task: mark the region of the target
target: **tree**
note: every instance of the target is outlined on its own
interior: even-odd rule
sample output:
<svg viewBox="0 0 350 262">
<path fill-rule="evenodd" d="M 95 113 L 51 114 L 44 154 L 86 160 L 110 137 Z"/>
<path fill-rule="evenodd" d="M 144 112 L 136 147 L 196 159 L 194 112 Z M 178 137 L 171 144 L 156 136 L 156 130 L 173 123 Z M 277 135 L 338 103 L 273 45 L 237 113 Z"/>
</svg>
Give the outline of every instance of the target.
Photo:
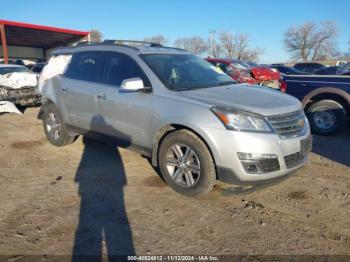
<svg viewBox="0 0 350 262">
<path fill-rule="evenodd" d="M 222 48 L 226 58 L 233 59 L 235 56 L 235 50 L 234 37 L 232 33 L 226 32 L 221 32 L 220 35 L 220 42 L 221 48 Z"/>
<path fill-rule="evenodd" d="M 304 61 L 316 61 L 316 60 L 332 58 L 334 54 L 337 50 L 337 45 L 335 41 L 337 34 L 337 27 L 335 23 L 331 21 L 326 21 L 319 25 L 312 22 L 308 22 L 300 26 L 294 27 L 290 27 L 286 32 L 284 36 L 284 43 L 287 51 L 291 53 L 293 58 L 300 59 Z"/>
<path fill-rule="evenodd" d="M 243 60 L 254 61 L 258 60 L 259 56 L 263 52 L 262 49 L 256 48 L 250 48 L 249 46 L 249 42 L 250 40 L 248 35 L 246 34 L 241 34 L 233 35 L 232 33 L 228 32 L 221 32 L 220 35 L 220 41 L 221 47 L 226 57 L 226 58 L 233 59 Z"/>
<path fill-rule="evenodd" d="M 157 43 L 163 45 L 167 45 L 165 44 L 169 41 L 162 35 L 158 35 L 150 37 L 146 37 L 142 40 L 148 42 Z"/>
<path fill-rule="evenodd" d="M 90 32 L 90 41 L 93 42 L 102 42 L 102 40 L 103 36 L 101 32 L 95 29 L 92 29 Z"/>
<path fill-rule="evenodd" d="M 185 50 L 190 53 L 198 55 L 203 53 L 207 51 L 208 49 L 208 47 L 206 43 L 203 39 L 203 38 L 196 36 L 192 37 L 178 38 L 174 41 L 174 46 Z"/>
</svg>

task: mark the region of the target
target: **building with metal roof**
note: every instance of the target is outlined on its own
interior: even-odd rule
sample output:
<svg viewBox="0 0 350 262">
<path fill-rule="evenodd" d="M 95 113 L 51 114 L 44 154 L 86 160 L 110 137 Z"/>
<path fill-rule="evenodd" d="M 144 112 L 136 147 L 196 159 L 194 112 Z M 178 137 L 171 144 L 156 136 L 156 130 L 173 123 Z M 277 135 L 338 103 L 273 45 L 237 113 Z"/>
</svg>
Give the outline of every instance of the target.
<svg viewBox="0 0 350 262">
<path fill-rule="evenodd" d="M 0 42 L 0 59 L 2 56 L 4 63 L 8 63 L 9 58 L 18 59 L 31 59 L 35 60 L 47 58 L 48 52 L 54 48 L 71 44 L 89 36 L 89 32 L 38 25 L 4 20 L 0 20 L 0 29 L 1 33 Z"/>
</svg>

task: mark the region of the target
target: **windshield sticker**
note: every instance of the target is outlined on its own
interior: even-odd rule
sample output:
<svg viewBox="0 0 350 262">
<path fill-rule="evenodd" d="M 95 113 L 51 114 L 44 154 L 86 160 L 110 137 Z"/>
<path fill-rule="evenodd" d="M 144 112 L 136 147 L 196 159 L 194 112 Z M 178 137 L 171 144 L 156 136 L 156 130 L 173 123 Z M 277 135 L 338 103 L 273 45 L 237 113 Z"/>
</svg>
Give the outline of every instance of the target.
<svg viewBox="0 0 350 262">
<path fill-rule="evenodd" d="M 211 69 L 220 74 L 225 74 L 219 67 L 211 66 L 210 67 Z"/>
</svg>

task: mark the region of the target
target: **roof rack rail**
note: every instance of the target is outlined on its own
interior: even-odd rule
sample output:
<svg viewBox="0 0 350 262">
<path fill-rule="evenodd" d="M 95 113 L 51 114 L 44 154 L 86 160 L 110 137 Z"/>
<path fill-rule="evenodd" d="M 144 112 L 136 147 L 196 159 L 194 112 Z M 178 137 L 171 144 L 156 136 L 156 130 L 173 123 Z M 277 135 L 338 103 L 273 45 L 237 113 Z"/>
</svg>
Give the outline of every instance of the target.
<svg viewBox="0 0 350 262">
<path fill-rule="evenodd" d="M 94 42 L 84 41 L 80 41 L 82 42 L 78 42 L 73 46 L 77 46 L 92 45 L 99 44 L 99 42 Z"/>
<path fill-rule="evenodd" d="M 164 47 L 164 48 L 176 50 L 181 51 L 188 52 L 184 49 L 175 47 Z"/>
<path fill-rule="evenodd" d="M 137 47 L 137 44 L 145 44 L 151 47 L 164 47 L 161 44 L 153 42 L 142 41 L 132 40 L 121 40 L 117 39 L 119 40 L 105 40 L 104 39 L 103 44 L 112 44 L 128 46 Z M 125 44 L 127 43 L 132 43 L 130 44 Z"/>
</svg>

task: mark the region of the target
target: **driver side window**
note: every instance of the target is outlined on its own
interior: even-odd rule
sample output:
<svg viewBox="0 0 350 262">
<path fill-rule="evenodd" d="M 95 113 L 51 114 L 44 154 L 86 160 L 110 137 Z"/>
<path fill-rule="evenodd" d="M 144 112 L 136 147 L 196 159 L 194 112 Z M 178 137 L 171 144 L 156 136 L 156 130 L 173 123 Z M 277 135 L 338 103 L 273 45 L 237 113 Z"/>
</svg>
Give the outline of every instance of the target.
<svg viewBox="0 0 350 262">
<path fill-rule="evenodd" d="M 120 87 L 122 83 L 125 79 L 138 77 L 142 79 L 145 86 L 150 86 L 150 82 L 138 64 L 130 57 L 126 55 L 119 53 L 111 53 L 108 57 L 107 65 L 106 65 L 104 77 L 104 83 L 119 87 Z"/>
</svg>

